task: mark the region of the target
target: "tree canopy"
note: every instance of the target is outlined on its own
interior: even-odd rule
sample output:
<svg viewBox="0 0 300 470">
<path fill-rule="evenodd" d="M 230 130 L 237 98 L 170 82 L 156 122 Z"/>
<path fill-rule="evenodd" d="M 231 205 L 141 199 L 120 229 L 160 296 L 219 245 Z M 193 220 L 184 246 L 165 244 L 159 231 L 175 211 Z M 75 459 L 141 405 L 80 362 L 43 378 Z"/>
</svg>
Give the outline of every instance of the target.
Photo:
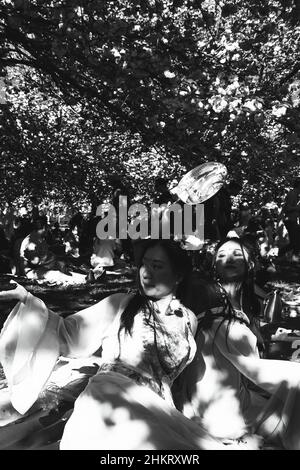
<svg viewBox="0 0 300 470">
<path fill-rule="evenodd" d="M 60 196 L 67 201 L 87 197 L 101 198 L 109 188 L 111 174 L 119 174 L 134 194 L 151 195 L 153 179 L 157 174 L 177 179 L 187 170 L 206 161 L 220 161 L 226 165 L 231 177 L 243 182 L 244 193 L 258 200 L 268 191 L 277 196 L 290 184 L 292 176 L 299 174 L 299 154 L 300 132 L 299 116 L 300 96 L 300 2 L 296 0 L 139 0 L 135 1 L 69 0 L 3 0 L 0 7 L 0 22 L 2 89 L 0 96 L 1 116 L 1 164 L 4 182 L 0 197 L 13 199 L 29 190 L 40 195 Z"/>
</svg>

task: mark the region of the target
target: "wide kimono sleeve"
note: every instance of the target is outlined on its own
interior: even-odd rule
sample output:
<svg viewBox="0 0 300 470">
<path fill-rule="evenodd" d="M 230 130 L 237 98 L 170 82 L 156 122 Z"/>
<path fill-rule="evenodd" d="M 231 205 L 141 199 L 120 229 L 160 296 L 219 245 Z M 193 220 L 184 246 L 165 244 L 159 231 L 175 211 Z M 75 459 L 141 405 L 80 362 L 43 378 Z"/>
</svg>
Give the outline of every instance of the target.
<svg viewBox="0 0 300 470">
<path fill-rule="evenodd" d="M 256 337 L 246 325 L 238 321 L 234 321 L 228 324 L 228 321 L 215 320 L 209 332 L 212 339 L 214 338 L 214 343 L 224 357 L 232 363 L 237 369 L 242 374 L 254 383 L 272 395 L 280 384 L 284 383 L 289 387 L 298 387 L 300 380 L 300 363 L 279 360 L 267 359 L 263 359 L 259 357 L 256 347 Z"/>
<path fill-rule="evenodd" d="M 0 336 L 0 359 L 7 380 L 12 405 L 19 413 L 23 414 L 33 405 L 49 378 L 59 356 L 74 357 L 87 357 L 93 354 L 101 345 L 105 332 L 115 318 L 122 305 L 128 301 L 128 294 L 115 294 L 108 297 L 96 304 L 64 319 L 48 309 L 42 300 L 28 293 L 26 302 L 17 304 L 9 315 L 2 329 Z"/>
</svg>

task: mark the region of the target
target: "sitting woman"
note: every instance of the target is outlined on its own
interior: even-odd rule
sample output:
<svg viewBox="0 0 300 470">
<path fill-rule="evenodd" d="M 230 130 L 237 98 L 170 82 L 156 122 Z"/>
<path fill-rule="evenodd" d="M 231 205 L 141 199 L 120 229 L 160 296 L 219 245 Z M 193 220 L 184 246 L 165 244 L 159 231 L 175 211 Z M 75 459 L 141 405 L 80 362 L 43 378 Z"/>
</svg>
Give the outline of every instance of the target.
<svg viewBox="0 0 300 470">
<path fill-rule="evenodd" d="M 188 417 L 201 422 L 212 435 L 220 439 L 240 439 L 246 436 L 245 443 L 249 442 L 257 437 L 258 442 L 264 438 L 264 444 L 289 449 L 300 449 L 300 365 L 294 362 L 260 358 L 258 346 L 261 342 L 257 326 L 257 317 L 261 311 L 254 293 L 254 262 L 251 247 L 238 238 L 222 241 L 216 249 L 214 261 L 215 279 L 213 283 L 206 285 L 206 300 L 203 294 L 205 285 L 196 279 L 191 285 L 189 306 L 198 316 L 198 329 L 196 337 L 197 352 L 193 361 L 182 373 L 173 388 L 173 393 L 176 406 Z"/>
<path fill-rule="evenodd" d="M 82 274 L 69 272 L 68 268 L 65 262 L 58 259 L 58 258 L 50 249 L 46 240 L 47 232 L 47 222 L 44 217 L 41 216 L 34 221 L 34 228 L 27 237 L 25 237 L 20 246 L 20 261 L 23 267 L 26 277 L 33 280 L 45 281 L 52 284 L 59 284 L 64 283 L 68 284 L 85 283 L 85 276 Z"/>
<path fill-rule="evenodd" d="M 117 253 L 121 251 L 120 241 L 116 239 L 101 239 L 101 240 L 97 237 L 95 237 L 93 243 L 93 252 L 90 258 L 90 263 L 92 267 L 89 278 L 91 280 L 97 280 L 103 277 L 107 268 L 114 268 L 116 264 L 117 260 Z"/>
<path fill-rule="evenodd" d="M 187 418 L 175 408 L 170 388 L 174 380 L 192 360 L 196 350 L 194 337 L 197 321 L 195 316 L 181 301 L 185 279 L 191 268 L 188 255 L 174 242 L 165 239 L 145 242 L 138 271 L 138 292 L 130 294 L 118 293 L 109 296 L 93 306 L 63 319 L 48 309 L 42 301 L 29 293 L 20 284 L 13 290 L 0 292 L 0 300 L 16 299 L 20 301 L 6 320 L 0 338 L 0 357 L 8 383 L 8 393 L 12 407 L 22 415 L 31 411 L 42 390 L 50 389 L 51 373 L 59 357 L 86 358 L 99 367 L 75 402 L 73 411 L 63 415 L 58 423 L 46 426 L 52 420 L 44 421 L 36 418 L 34 413 L 28 417 L 28 426 L 25 420 L 7 425 L 0 429 L 0 449 L 56 449 L 60 440 L 60 449 L 162 449 L 215 449 L 224 448 L 220 441 L 210 437 L 199 424 Z M 72 385 L 65 390 L 72 395 Z M 63 384 L 64 376 L 56 384 Z"/>
</svg>

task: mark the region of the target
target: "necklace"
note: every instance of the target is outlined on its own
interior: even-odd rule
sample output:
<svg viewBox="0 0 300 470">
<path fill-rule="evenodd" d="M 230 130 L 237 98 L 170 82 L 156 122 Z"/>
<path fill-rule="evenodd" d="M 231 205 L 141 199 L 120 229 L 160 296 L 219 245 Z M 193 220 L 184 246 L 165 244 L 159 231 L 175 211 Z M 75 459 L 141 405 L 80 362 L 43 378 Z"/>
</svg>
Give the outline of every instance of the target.
<svg viewBox="0 0 300 470">
<path fill-rule="evenodd" d="M 176 296 L 172 296 L 169 298 L 165 298 L 159 299 L 155 301 L 153 299 L 153 307 L 157 313 L 158 314 L 162 315 L 166 315 L 170 308 L 171 303 L 175 297 Z"/>
<path fill-rule="evenodd" d="M 167 305 L 164 309 L 159 308 L 158 301 L 152 301 L 153 303 L 153 307 L 157 314 L 166 316 L 175 315 L 182 317 L 183 315 L 182 310 L 182 306 L 180 302 L 176 297 L 175 295 L 172 295 Z"/>
</svg>

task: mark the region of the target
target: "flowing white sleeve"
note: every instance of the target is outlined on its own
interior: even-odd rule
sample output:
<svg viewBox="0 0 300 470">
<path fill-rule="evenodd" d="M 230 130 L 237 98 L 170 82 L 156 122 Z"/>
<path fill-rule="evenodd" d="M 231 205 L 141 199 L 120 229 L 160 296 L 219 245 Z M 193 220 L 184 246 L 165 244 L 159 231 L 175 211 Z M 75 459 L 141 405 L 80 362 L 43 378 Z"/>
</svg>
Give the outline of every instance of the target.
<svg viewBox="0 0 300 470">
<path fill-rule="evenodd" d="M 60 355 L 71 357 L 86 357 L 92 355 L 101 345 L 103 335 L 114 319 L 121 305 L 126 303 L 128 296 L 124 294 L 115 294 L 104 299 L 95 305 L 64 319 L 48 309 L 42 300 L 37 298 L 29 293 L 25 303 L 18 303 L 7 318 L 0 335 L 0 359 L 8 384 L 12 405 L 19 413 L 23 414 L 33 405 L 47 381 Z"/>
<path fill-rule="evenodd" d="M 41 300 L 28 293 L 26 302 L 17 304 L 8 317 L 1 332 L 0 341 L 0 360 L 6 376 L 10 393 L 10 398 L 13 406 L 19 413 L 24 414 L 33 404 L 36 400 L 43 386 L 46 382 L 54 366 L 59 355 L 59 340 L 56 333 L 59 321 L 59 317 L 49 311 Z"/>
<path fill-rule="evenodd" d="M 213 326 L 210 331 L 210 335 L 214 338 L 214 344 L 227 359 L 245 376 L 253 382 L 268 392 L 273 394 L 281 383 L 285 382 L 288 387 L 298 386 L 300 381 L 300 364 L 295 362 L 260 358 L 256 349 L 256 338 L 249 328 L 245 325 L 237 321 L 232 322 L 229 326 L 227 321 L 220 323 L 220 321 L 215 321 Z"/>
</svg>

